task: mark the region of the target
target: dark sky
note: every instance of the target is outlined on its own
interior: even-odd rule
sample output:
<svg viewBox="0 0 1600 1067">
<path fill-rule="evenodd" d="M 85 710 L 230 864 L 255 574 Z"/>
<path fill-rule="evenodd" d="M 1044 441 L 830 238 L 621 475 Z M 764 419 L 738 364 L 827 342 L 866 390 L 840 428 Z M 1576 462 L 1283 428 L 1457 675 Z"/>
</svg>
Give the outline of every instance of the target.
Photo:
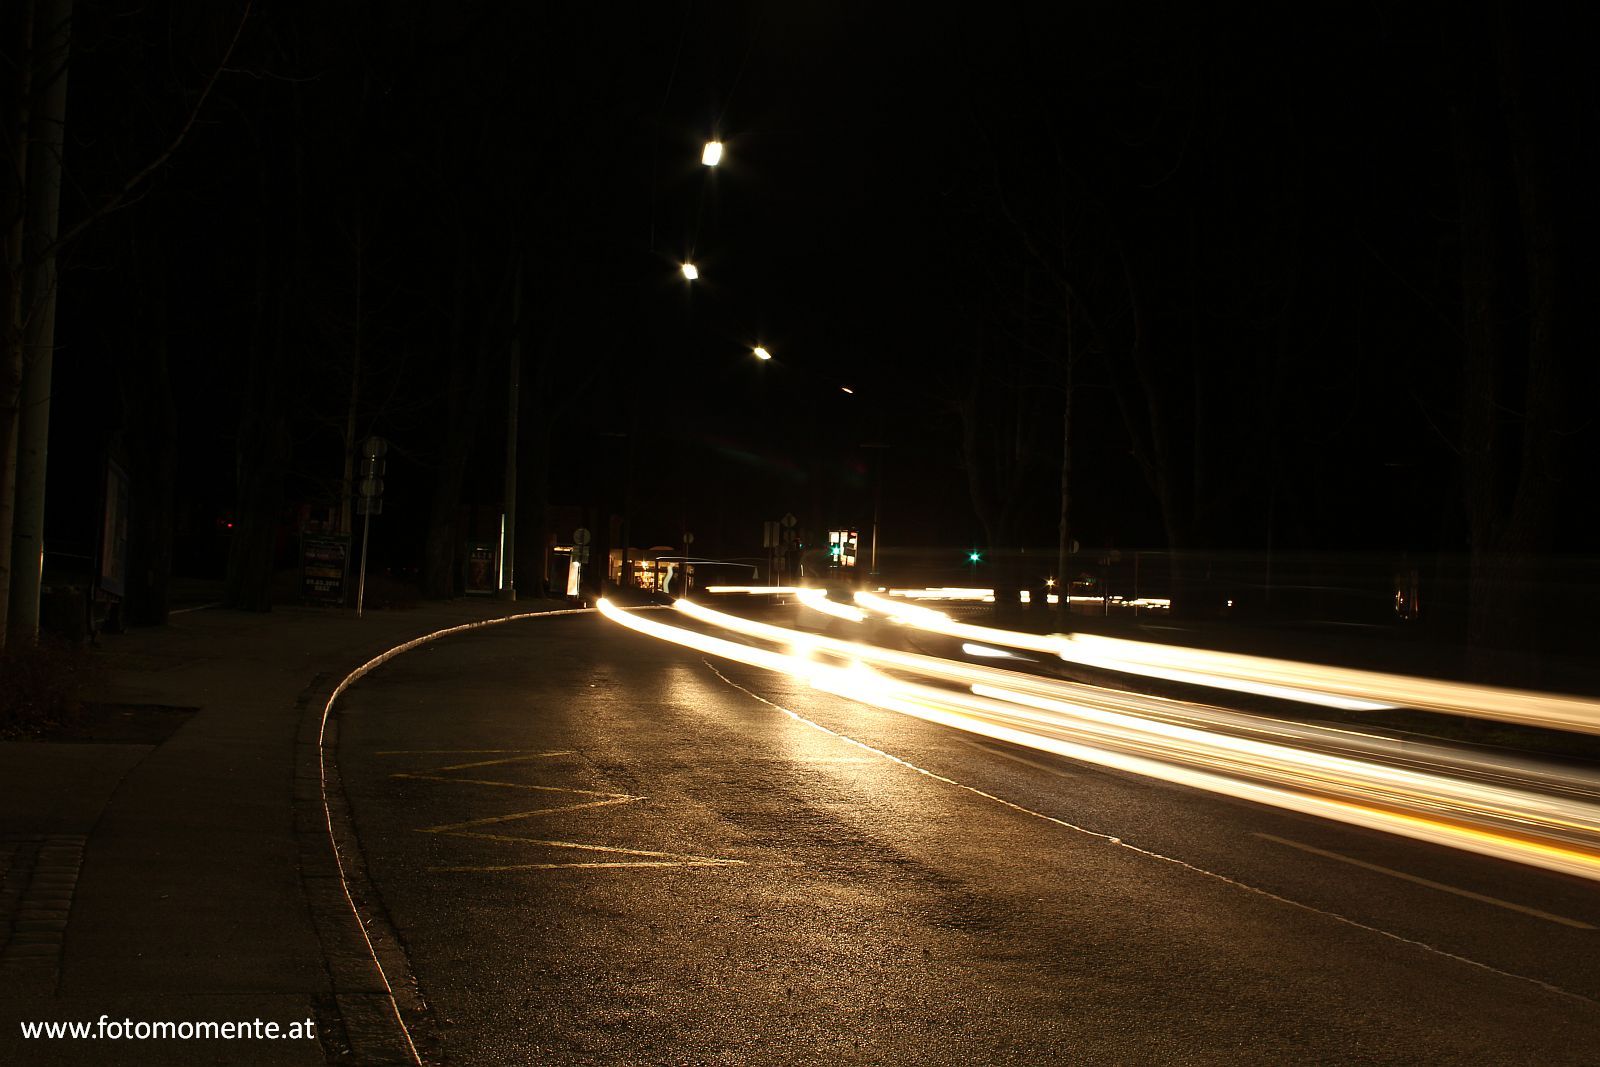
<svg viewBox="0 0 1600 1067">
<path fill-rule="evenodd" d="M 1465 5 L 1324 5 L 1263 12 L 1239 5 L 1021 4 L 961 11 L 859 4 L 670 4 L 643 9 L 418 3 L 303 11 L 258 4 L 192 135 L 134 204 L 101 222 L 74 252 L 65 281 L 51 523 L 61 544 L 85 528 L 92 495 L 69 489 L 101 447 L 140 422 L 116 376 L 128 353 L 166 337 L 179 435 L 177 509 L 189 534 L 236 511 L 241 426 L 263 394 L 251 368 L 268 363 L 287 400 L 285 506 L 327 499 L 338 469 L 361 279 L 361 429 L 394 441 L 381 551 L 400 564 L 417 555 L 458 392 L 475 432 L 462 502 L 499 510 L 509 281 L 519 252 L 526 280 L 524 437 L 549 434 L 549 502 L 632 514 L 635 543 L 672 543 L 686 521 L 709 552 L 748 553 L 763 520 L 793 510 L 810 525 L 869 522 L 873 462 L 884 457 L 885 538 L 906 545 L 1051 545 L 1056 533 L 1064 360 L 1073 352 L 1074 529 L 1088 545 L 1159 548 L 1179 530 L 1187 548 L 1463 551 L 1465 255 L 1463 190 L 1482 175 L 1492 202 L 1480 225 L 1493 259 L 1499 389 L 1520 397 L 1538 261 L 1551 264 L 1562 393 L 1577 396 L 1592 383 L 1595 330 L 1578 312 L 1593 283 L 1593 75 L 1568 15 Z M 68 215 L 82 212 L 171 138 L 231 34 L 239 9 L 221 5 L 157 11 L 84 1 L 71 102 Z M 1562 493 L 1573 493 L 1594 450 L 1592 427 L 1575 404 L 1560 412 Z M 1520 194 L 1532 186 L 1560 227 L 1538 255 Z M 971 465 L 1007 505 L 981 515 L 968 488 Z M 715 132 L 728 146 L 715 172 L 698 165 L 700 144 Z M 481 390 L 451 367 L 496 352 Z M 1515 400 L 1503 406 L 1508 458 L 1525 426 Z M 1559 524 L 1554 547 L 1590 551 L 1592 536 Z M 703 271 L 690 288 L 675 273 L 686 255 Z M 634 471 L 629 508 L 622 507 L 629 440 Z M 762 366 L 748 352 L 758 342 L 778 356 Z"/>
</svg>

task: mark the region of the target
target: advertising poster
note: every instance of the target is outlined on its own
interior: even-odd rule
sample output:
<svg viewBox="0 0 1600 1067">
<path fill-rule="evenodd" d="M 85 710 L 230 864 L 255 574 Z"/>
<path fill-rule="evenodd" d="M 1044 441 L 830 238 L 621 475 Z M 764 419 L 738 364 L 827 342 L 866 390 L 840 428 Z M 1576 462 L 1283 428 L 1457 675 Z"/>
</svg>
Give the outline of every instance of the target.
<svg viewBox="0 0 1600 1067">
<path fill-rule="evenodd" d="M 301 539 L 302 571 L 302 596 L 308 601 L 337 605 L 345 602 L 349 562 L 349 536 L 333 534 L 304 534 Z"/>
</svg>

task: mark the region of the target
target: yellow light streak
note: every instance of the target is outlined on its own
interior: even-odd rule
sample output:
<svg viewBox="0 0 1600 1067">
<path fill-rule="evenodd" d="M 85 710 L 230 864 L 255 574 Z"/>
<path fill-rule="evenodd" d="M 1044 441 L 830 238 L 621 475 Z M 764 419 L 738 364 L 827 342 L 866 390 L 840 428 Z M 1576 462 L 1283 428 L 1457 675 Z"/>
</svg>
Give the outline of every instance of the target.
<svg viewBox="0 0 1600 1067">
<path fill-rule="evenodd" d="M 1589 878 L 1600 879 L 1600 807 L 1593 778 L 1576 772 L 1542 769 L 1497 755 L 1474 756 L 1441 747 L 1399 742 L 1307 724 L 1279 723 L 1186 702 L 1130 694 L 815 635 L 728 615 L 682 599 L 673 606 L 696 622 L 796 650 L 796 654 L 774 651 L 629 614 L 602 599 L 598 608 L 606 617 L 640 633 L 802 680 L 820 690 L 958 729 L 1094 764 Z M 957 683 L 961 690 L 928 683 Z M 927 610 L 899 603 L 899 610 Z"/>
<path fill-rule="evenodd" d="M 826 590 L 807 587 L 796 591 L 797 598 L 804 606 L 830 616 L 852 622 L 861 623 L 869 616 L 858 608 L 838 604 L 828 599 Z"/>
<path fill-rule="evenodd" d="M 800 592 L 799 587 L 785 586 L 765 586 L 717 585 L 705 587 L 705 592 L 712 594 L 733 594 L 737 593 L 752 595 L 791 595 Z"/>
</svg>

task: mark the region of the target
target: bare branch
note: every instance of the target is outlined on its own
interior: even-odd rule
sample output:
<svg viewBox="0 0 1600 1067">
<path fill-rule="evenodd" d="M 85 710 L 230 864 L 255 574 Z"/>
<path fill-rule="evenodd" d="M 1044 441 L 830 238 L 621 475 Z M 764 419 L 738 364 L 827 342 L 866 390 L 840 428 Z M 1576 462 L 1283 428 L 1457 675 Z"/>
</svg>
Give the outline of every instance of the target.
<svg viewBox="0 0 1600 1067">
<path fill-rule="evenodd" d="M 101 218 L 122 206 L 143 182 L 168 162 L 183 144 L 196 122 L 205 104 L 221 75 L 226 69 L 249 17 L 253 0 L 246 0 L 245 6 L 228 46 L 216 68 L 208 79 L 185 121 L 171 142 L 149 163 L 129 178 L 123 186 L 39 253 L 40 259 L 52 256 Z"/>
</svg>

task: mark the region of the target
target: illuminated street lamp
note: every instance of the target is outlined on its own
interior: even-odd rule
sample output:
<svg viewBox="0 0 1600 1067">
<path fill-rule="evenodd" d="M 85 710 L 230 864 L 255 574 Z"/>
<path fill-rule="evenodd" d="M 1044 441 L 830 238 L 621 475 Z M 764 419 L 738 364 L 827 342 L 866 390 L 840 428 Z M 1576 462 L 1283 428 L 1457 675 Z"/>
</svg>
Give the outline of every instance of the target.
<svg viewBox="0 0 1600 1067">
<path fill-rule="evenodd" d="M 692 281 L 698 279 L 699 275 L 697 267 L 692 262 L 684 262 L 681 267 L 681 273 L 686 280 Z"/>
<path fill-rule="evenodd" d="M 763 361 L 768 361 L 773 358 L 770 352 L 762 346 L 759 345 L 753 348 L 753 354 L 759 359 Z"/>
<path fill-rule="evenodd" d="M 702 164 L 711 168 L 719 164 L 722 155 L 723 146 L 720 141 L 712 140 L 705 143 L 702 155 Z"/>
</svg>

